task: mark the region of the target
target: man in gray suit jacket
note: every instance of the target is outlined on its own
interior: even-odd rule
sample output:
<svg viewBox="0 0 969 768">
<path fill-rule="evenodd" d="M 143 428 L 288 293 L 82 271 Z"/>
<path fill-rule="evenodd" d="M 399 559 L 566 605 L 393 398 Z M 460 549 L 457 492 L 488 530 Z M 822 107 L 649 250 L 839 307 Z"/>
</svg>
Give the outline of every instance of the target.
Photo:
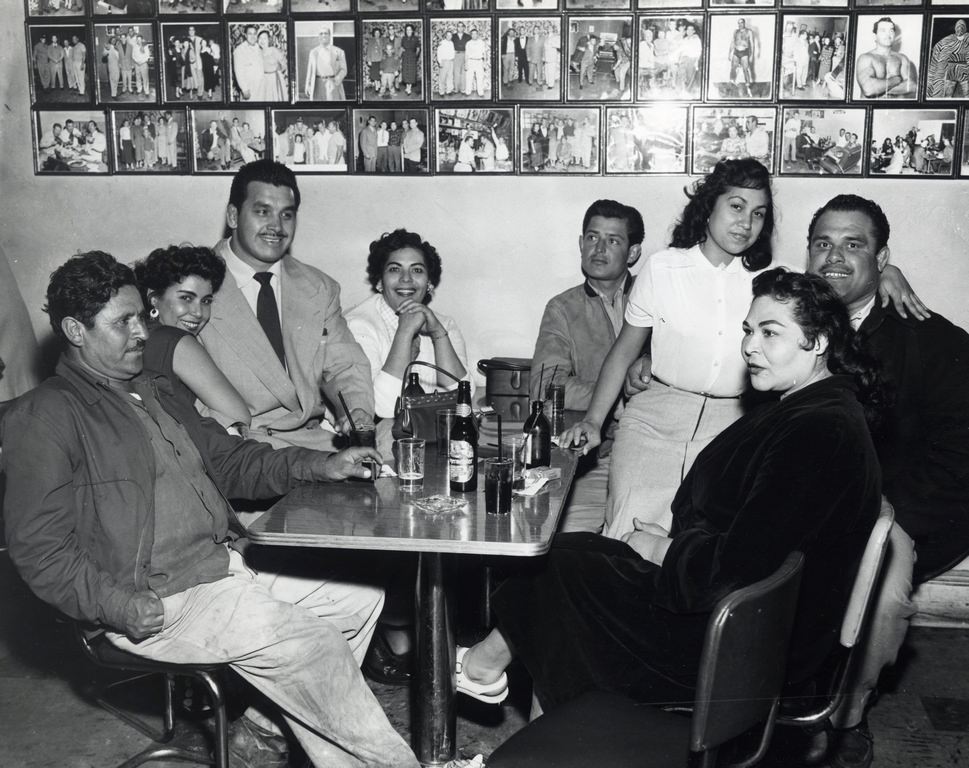
<svg viewBox="0 0 969 768">
<path fill-rule="evenodd" d="M 373 424 L 374 402 L 369 360 L 354 339 L 342 316 L 338 283 L 324 273 L 295 259 L 289 252 L 295 233 L 300 196 L 295 175 L 285 165 L 262 159 L 243 166 L 233 179 L 225 218 L 232 236 L 219 242 L 214 249 L 226 262 L 228 275 L 214 299 L 211 318 L 200 337 L 211 357 L 246 401 L 252 415 L 250 437 L 278 446 L 295 445 L 331 451 L 336 430 L 346 433 L 350 425 L 338 401 L 341 392 L 357 426 Z M 275 348 L 258 317 L 260 303 L 264 314 L 267 300 L 263 274 L 269 274 L 272 304 L 278 311 L 279 329 Z"/>
</svg>

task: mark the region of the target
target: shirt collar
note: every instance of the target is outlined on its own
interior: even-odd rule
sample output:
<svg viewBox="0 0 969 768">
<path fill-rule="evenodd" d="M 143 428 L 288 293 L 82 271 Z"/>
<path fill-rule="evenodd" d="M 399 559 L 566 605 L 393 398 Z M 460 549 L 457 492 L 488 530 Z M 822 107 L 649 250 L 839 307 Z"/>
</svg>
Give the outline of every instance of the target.
<svg viewBox="0 0 969 768">
<path fill-rule="evenodd" d="M 592 286 L 588 278 L 587 278 L 584 284 L 584 290 L 587 296 L 591 298 L 604 295 Z M 622 288 L 622 294 L 628 294 L 634 281 L 633 275 L 627 269 L 625 279 Z M 614 297 L 608 297 L 611 302 Z"/>
<path fill-rule="evenodd" d="M 851 325 L 854 330 L 858 330 L 870 314 L 876 299 L 876 294 L 873 294 L 868 302 L 851 315 L 849 319 Z"/>
<path fill-rule="evenodd" d="M 378 315 L 392 335 L 396 333 L 398 326 L 399 319 L 395 311 L 388 304 L 382 294 L 377 294 L 376 306 Z"/>
<path fill-rule="evenodd" d="M 257 271 L 238 257 L 232 249 L 231 238 L 226 240 L 226 248 L 224 252 L 224 258 L 227 269 L 236 281 L 237 286 L 241 288 L 250 282 L 252 282 Z M 273 281 L 274 286 L 278 287 L 280 283 L 281 273 L 281 260 L 270 266 L 267 271 L 276 276 L 276 280 Z"/>
</svg>

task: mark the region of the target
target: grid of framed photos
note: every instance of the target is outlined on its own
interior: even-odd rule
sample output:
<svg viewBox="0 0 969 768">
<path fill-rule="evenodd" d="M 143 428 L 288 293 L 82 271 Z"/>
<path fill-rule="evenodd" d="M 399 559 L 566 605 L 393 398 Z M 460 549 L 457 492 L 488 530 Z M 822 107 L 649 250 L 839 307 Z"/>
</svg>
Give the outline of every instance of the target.
<svg viewBox="0 0 969 768">
<path fill-rule="evenodd" d="M 473 0 L 26 0 L 26 36 L 36 173 L 230 173 L 256 157 L 272 157 L 305 174 L 703 174 L 722 158 L 756 157 L 780 175 L 969 178 L 969 4 L 941 0 Z"/>
</svg>

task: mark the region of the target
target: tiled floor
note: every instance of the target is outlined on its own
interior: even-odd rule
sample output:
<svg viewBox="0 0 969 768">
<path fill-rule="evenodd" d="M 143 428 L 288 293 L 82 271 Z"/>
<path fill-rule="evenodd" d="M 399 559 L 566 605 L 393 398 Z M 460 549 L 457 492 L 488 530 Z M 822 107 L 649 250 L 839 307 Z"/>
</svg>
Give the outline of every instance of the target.
<svg viewBox="0 0 969 768">
<path fill-rule="evenodd" d="M 148 745 L 148 741 L 131 728 L 87 702 L 82 694 L 90 672 L 79 660 L 67 626 L 29 594 L 13 572 L 5 554 L 0 554 L 0 768 L 109 768 Z M 870 716 L 876 740 L 875 768 L 955 768 L 969 765 L 969 631 L 913 628 L 896 673 Z M 480 752 L 486 756 L 502 741 L 523 725 L 528 705 L 527 682 L 512 678 L 512 701 L 501 708 L 489 707 L 459 697 L 458 747 L 461 754 L 471 756 Z M 410 705 L 406 689 L 372 686 L 394 725 L 409 739 Z M 166 768 L 186 765 L 174 762 L 153 764 Z"/>
</svg>

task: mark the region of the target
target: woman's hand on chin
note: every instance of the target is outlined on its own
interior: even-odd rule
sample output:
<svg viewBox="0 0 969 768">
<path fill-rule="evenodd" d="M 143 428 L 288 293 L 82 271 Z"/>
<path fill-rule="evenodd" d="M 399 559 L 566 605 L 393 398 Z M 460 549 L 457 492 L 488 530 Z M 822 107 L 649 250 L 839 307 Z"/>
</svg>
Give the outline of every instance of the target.
<svg viewBox="0 0 969 768">
<path fill-rule="evenodd" d="M 427 319 L 423 305 L 417 304 L 413 300 L 407 299 L 400 304 L 397 309 L 398 321 L 398 330 L 407 333 L 411 338 L 420 333 L 426 333 Z"/>
</svg>

